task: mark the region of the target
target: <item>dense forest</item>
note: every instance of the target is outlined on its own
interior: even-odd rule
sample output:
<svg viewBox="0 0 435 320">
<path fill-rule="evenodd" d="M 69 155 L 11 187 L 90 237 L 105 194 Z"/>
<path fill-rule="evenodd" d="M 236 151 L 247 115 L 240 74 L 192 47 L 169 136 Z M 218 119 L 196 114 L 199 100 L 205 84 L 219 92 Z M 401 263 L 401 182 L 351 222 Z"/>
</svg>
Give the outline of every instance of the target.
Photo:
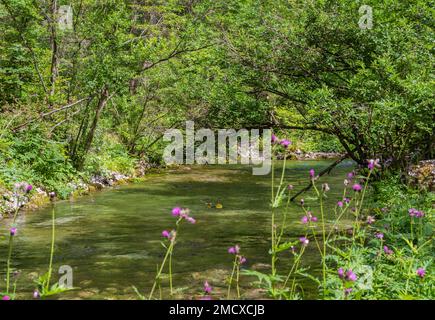
<svg viewBox="0 0 435 320">
<path fill-rule="evenodd" d="M 327 253 L 322 200 L 329 188 L 316 185 L 318 171 L 305 175 L 322 208 L 323 238 L 317 242 L 324 275 L 319 277 L 319 296 L 325 298 L 405 299 L 434 297 L 432 236 L 434 171 L 435 123 L 433 64 L 434 6 L 430 1 L 414 0 L 305 0 L 165 0 L 0 0 L 0 194 L 0 212 L 8 222 L 26 202 L 30 207 L 88 192 L 89 185 L 98 189 L 101 181 L 116 180 L 115 176 L 132 179 L 166 168 L 161 153 L 166 144 L 162 138 L 167 129 L 185 129 L 185 121 L 194 121 L 197 128 L 271 128 L 276 136 L 292 142 L 275 145 L 276 158 L 290 160 L 307 153 L 334 154 L 341 160 L 352 160 L 364 191 L 353 189 L 357 223 L 360 212 L 394 228 L 381 232 L 391 243 L 388 248 L 380 236 L 374 245 L 388 255 L 391 246 L 395 247 L 396 260 L 390 257 L 382 262 L 367 246 L 367 230 L 359 239 L 360 225 L 354 229 L 352 246 L 346 251 L 335 247 Z M 263 274 L 252 272 L 246 276 L 267 279 L 269 297 L 291 299 L 303 297 L 295 282 L 285 289 L 298 269 L 301 252 L 295 254 L 295 261 L 287 278 L 281 279 L 276 268 L 277 254 L 294 246 L 272 231 L 271 270 Z M 349 261 L 350 253 L 371 265 L 380 264 L 377 275 L 378 287 L 369 293 L 349 288 L 353 278 L 352 268 L 345 276 L 343 268 L 333 282 L 327 275 L 340 258 Z M 274 182 L 272 174 L 272 214 L 287 203 L 286 181 Z M 233 273 L 238 273 L 244 259 L 236 247 L 231 247 L 235 257 Z M 10 297 L 9 276 L 12 268 L 10 253 L 7 262 L 7 289 L 2 291 Z M 48 276 L 37 294 L 48 293 Z M 185 220 L 192 217 L 176 211 L 173 215 Z M 311 221 L 310 210 L 302 205 L 306 219 Z M 165 237 L 171 240 L 168 251 L 174 250 L 169 231 Z M 203 289 L 208 295 L 212 288 L 207 284 Z M 398 275 L 384 274 L 396 269 Z M 387 281 L 392 283 L 390 289 L 384 288 Z M 20 191 L 26 200 L 20 203 Z M 352 190 L 352 176 L 347 180 Z"/>
</svg>

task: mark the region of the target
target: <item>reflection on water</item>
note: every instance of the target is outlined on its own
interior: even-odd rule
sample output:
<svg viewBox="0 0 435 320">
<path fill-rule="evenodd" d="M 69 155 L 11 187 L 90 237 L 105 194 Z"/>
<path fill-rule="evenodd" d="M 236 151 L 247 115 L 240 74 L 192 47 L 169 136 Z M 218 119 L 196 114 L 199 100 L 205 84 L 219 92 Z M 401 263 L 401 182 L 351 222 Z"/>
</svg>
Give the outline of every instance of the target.
<svg viewBox="0 0 435 320">
<path fill-rule="evenodd" d="M 196 225 L 182 224 L 174 254 L 174 286 L 178 288 L 177 298 L 191 298 L 201 293 L 203 281 L 208 280 L 217 294 L 225 292 L 225 280 L 231 270 L 232 258 L 227 252 L 227 247 L 239 243 L 248 261 L 246 267 L 266 271 L 268 267 L 269 227 L 270 176 L 252 176 L 250 167 L 234 166 L 207 166 L 149 176 L 144 182 L 122 186 L 69 201 L 56 202 L 56 250 L 54 264 L 57 269 L 62 265 L 70 265 L 74 271 L 74 286 L 81 288 L 64 294 L 58 298 L 100 299 L 105 298 L 122 299 L 137 298 L 131 286 L 135 286 L 142 292 L 149 292 L 155 273 L 157 264 L 161 262 L 164 251 L 160 243 L 162 230 L 171 228 L 175 222 L 170 213 L 172 206 L 189 207 L 197 221 Z M 50 244 L 51 208 L 47 207 L 20 217 L 14 249 L 14 266 L 22 271 L 18 284 L 19 298 L 30 298 L 34 287 L 32 279 L 46 271 Z M 328 165 L 329 161 L 293 161 L 288 164 L 286 182 L 295 185 L 295 192 L 308 184 L 308 170 L 313 167 L 317 172 Z M 331 186 L 328 202 L 332 207 L 341 195 L 343 176 L 353 165 L 348 162 L 341 165 L 325 178 Z M 292 204 L 287 235 L 296 238 L 304 233 L 300 220 L 302 213 L 296 204 Z M 305 261 L 314 273 L 320 268 L 314 246 L 310 246 Z M 262 293 L 248 284 L 253 280 L 244 278 L 242 287 L 246 297 L 260 298 Z M 0 248 L 2 275 L 3 280 L 6 252 L 6 241 L 2 235 Z M 307 280 L 305 298 L 314 298 L 316 289 L 312 287 L 313 283 Z M 223 203 L 223 209 L 207 208 L 207 202 L 215 203 L 219 200 Z M 308 192 L 304 195 L 307 205 L 314 204 Z M 286 261 L 284 256 L 280 266 L 285 267 Z M 6 231 L 4 220 L 0 227 Z"/>
</svg>

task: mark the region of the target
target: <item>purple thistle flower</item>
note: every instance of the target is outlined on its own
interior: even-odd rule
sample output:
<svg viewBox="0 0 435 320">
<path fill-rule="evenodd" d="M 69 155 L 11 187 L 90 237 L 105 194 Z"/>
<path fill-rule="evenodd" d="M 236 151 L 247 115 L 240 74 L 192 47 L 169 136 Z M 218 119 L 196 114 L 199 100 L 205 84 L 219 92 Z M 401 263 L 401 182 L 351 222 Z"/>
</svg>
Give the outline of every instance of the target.
<svg viewBox="0 0 435 320">
<path fill-rule="evenodd" d="M 10 229 L 10 234 L 11 236 L 15 236 L 17 233 L 17 228 L 14 227 Z"/>
<path fill-rule="evenodd" d="M 171 235 L 169 231 L 168 230 L 164 230 L 163 232 L 162 230 L 162 237 L 169 239 L 170 239 Z"/>
<path fill-rule="evenodd" d="M 231 247 L 228 249 L 228 253 L 233 254 L 238 254 L 240 250 L 240 247 L 237 245 L 233 246 L 235 247 Z"/>
<path fill-rule="evenodd" d="M 362 190 L 362 186 L 359 184 L 354 184 L 352 188 L 355 192 L 360 192 Z"/>
<path fill-rule="evenodd" d="M 196 220 L 192 217 L 187 217 L 186 220 L 192 224 L 195 224 L 196 222 Z"/>
<path fill-rule="evenodd" d="M 209 284 L 208 281 L 205 281 L 204 286 L 204 292 L 207 294 L 211 294 L 212 290 L 212 288 Z"/>
<path fill-rule="evenodd" d="M 301 223 L 304 224 L 308 223 L 308 217 L 307 216 L 303 216 L 301 220 Z"/>
<path fill-rule="evenodd" d="M 10 296 L 6 295 L 2 297 L 2 300 L 11 300 Z"/>
<path fill-rule="evenodd" d="M 420 278 L 424 278 L 426 273 L 425 269 L 421 267 L 419 268 L 418 268 L 416 272 L 417 274 Z"/>
<path fill-rule="evenodd" d="M 180 207 L 176 207 L 172 209 L 172 214 L 175 218 L 176 217 L 180 216 L 181 212 L 182 211 Z"/>
<path fill-rule="evenodd" d="M 347 296 L 354 290 L 351 288 L 346 288 L 344 291 L 345 296 Z"/>
<path fill-rule="evenodd" d="M 343 203 L 342 201 L 338 201 L 337 204 L 338 207 L 342 208 L 344 204 Z"/>
<path fill-rule="evenodd" d="M 367 219 L 367 224 L 371 225 L 372 224 L 376 221 L 374 217 L 370 216 L 368 216 Z"/>
<path fill-rule="evenodd" d="M 40 294 L 38 290 L 36 288 L 33 293 L 33 298 L 35 299 L 39 299 L 40 298 Z"/>
<path fill-rule="evenodd" d="M 348 204 L 350 203 L 350 198 L 345 198 L 344 201 L 347 205 Z"/>
<path fill-rule="evenodd" d="M 285 140 L 281 140 L 280 143 L 284 148 L 288 148 L 288 146 L 292 143 L 288 140 L 284 139 Z"/>
<path fill-rule="evenodd" d="M 305 246 L 308 245 L 309 241 L 306 237 L 300 237 L 299 240 L 302 244 L 303 245 Z"/>
<path fill-rule="evenodd" d="M 310 178 L 313 179 L 314 179 L 315 175 L 315 170 L 314 169 L 310 169 L 309 172 Z"/>
<path fill-rule="evenodd" d="M 339 268 L 337 272 L 340 279 L 343 279 L 344 277 L 344 275 L 345 273 L 343 268 Z"/>
<path fill-rule="evenodd" d="M 378 159 L 370 159 L 368 162 L 368 166 L 369 170 L 373 170 L 375 167 L 379 168 L 380 166 L 379 162 L 381 161 Z"/>
<path fill-rule="evenodd" d="M 318 220 L 318 218 L 314 216 L 311 218 L 312 223 L 313 222 L 317 222 Z"/>
<path fill-rule="evenodd" d="M 384 252 L 386 255 L 390 255 L 394 253 L 393 252 L 392 250 L 388 248 L 389 247 L 385 245 L 383 248 Z"/>
<path fill-rule="evenodd" d="M 33 186 L 30 184 L 28 184 L 25 188 L 25 192 L 28 193 L 33 189 Z"/>
<path fill-rule="evenodd" d="M 384 238 L 384 234 L 379 232 L 375 234 L 375 237 L 379 239 L 383 239 Z"/>
<path fill-rule="evenodd" d="M 352 180 L 354 176 L 354 172 L 350 172 L 347 174 L 347 178 L 350 180 Z"/>
<path fill-rule="evenodd" d="M 271 140 L 272 144 L 275 144 L 278 140 L 279 139 L 275 136 L 277 135 L 272 134 L 271 136 Z"/>
<path fill-rule="evenodd" d="M 241 264 L 242 264 L 246 263 L 247 259 L 245 257 L 241 256 L 240 255 L 239 262 Z"/>
<path fill-rule="evenodd" d="M 353 269 L 348 269 L 350 270 L 346 271 L 346 278 L 348 281 L 352 281 L 353 282 L 357 280 L 357 276 L 356 275 L 352 270 Z"/>
</svg>

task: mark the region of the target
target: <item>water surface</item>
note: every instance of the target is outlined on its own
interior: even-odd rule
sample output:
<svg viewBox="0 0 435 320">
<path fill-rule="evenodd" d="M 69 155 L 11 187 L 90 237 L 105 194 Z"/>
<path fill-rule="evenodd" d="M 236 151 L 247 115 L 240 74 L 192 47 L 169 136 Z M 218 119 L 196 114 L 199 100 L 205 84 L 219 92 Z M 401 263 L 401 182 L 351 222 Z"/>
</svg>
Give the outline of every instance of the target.
<svg viewBox="0 0 435 320">
<path fill-rule="evenodd" d="M 56 250 L 54 265 L 56 270 L 62 265 L 72 266 L 74 286 L 80 288 L 53 298 L 72 299 L 137 299 L 132 286 L 136 286 L 143 293 L 149 292 L 158 263 L 162 260 L 164 249 L 161 244 L 161 230 L 173 228 L 175 220 L 170 213 L 172 206 L 188 207 L 198 222 L 194 225 L 184 223 L 180 229 L 178 241 L 174 254 L 174 285 L 177 289 L 176 298 L 194 298 L 201 293 L 203 281 L 208 280 L 214 288 L 216 297 L 224 297 L 226 288 L 225 281 L 231 271 L 232 257 L 226 252 L 229 246 L 239 244 L 248 260 L 246 268 L 267 271 L 269 262 L 270 220 L 270 176 L 253 176 L 249 166 L 196 166 L 181 170 L 149 175 L 144 182 L 121 186 L 75 199 L 56 203 Z M 33 279 L 47 270 L 51 228 L 51 206 L 19 216 L 18 231 L 14 248 L 14 267 L 21 271 L 17 286 L 18 298 L 30 298 L 34 288 Z M 285 181 L 294 185 L 297 191 L 308 184 L 308 169 L 313 168 L 319 171 L 327 166 L 331 161 L 289 161 Z M 347 161 L 324 178 L 331 186 L 327 202 L 332 207 L 341 195 L 343 178 L 353 165 Z M 296 239 L 305 232 L 300 222 L 302 212 L 297 203 L 291 205 L 288 220 L 290 224 L 286 232 L 287 237 Z M 319 270 L 319 258 L 312 243 L 303 262 L 315 273 Z M 265 296 L 250 285 L 251 279 L 244 277 L 242 292 L 245 298 L 260 298 Z M 305 298 L 316 298 L 316 288 L 312 281 L 305 280 Z M 6 240 L 2 235 L 0 251 L 1 266 L 5 266 Z M 223 209 L 207 208 L 206 202 L 223 203 Z M 285 269 L 291 253 L 285 253 L 279 267 Z M 313 193 L 309 192 L 303 195 L 308 206 L 315 203 L 310 199 Z M 167 285 L 165 279 L 162 284 L 165 296 Z M 1 226 L 4 231 L 8 222 L 1 221 Z"/>
</svg>

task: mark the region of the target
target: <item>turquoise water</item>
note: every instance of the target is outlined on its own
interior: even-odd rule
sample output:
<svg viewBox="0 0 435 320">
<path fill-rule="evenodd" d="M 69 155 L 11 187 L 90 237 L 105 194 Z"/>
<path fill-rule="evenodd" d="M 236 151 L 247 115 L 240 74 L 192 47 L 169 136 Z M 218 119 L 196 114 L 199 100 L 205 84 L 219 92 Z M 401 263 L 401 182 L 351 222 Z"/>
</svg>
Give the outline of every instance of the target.
<svg viewBox="0 0 435 320">
<path fill-rule="evenodd" d="M 164 249 L 161 244 L 161 230 L 173 228 L 175 221 L 170 212 L 173 206 L 188 207 L 198 222 L 194 225 L 186 223 L 181 226 L 173 258 L 174 286 L 177 290 L 174 298 L 192 299 L 201 293 L 204 280 L 208 280 L 214 288 L 214 297 L 220 298 L 226 295 L 226 281 L 231 271 L 233 257 L 227 253 L 227 248 L 237 243 L 248 260 L 245 268 L 265 271 L 269 269 L 270 213 L 270 176 L 252 176 L 251 168 L 242 166 L 196 166 L 175 171 L 149 175 L 144 182 L 121 186 L 68 201 L 59 201 L 54 205 L 56 212 L 56 248 L 54 266 L 56 271 L 62 264 L 73 267 L 73 284 L 77 289 L 52 298 L 69 299 L 133 299 L 138 298 L 131 286 L 136 286 L 141 293 L 148 293 L 153 282 L 157 265 L 163 259 Z M 19 216 L 13 259 L 14 267 L 21 271 L 17 283 L 18 298 L 29 299 L 35 286 L 32 281 L 47 270 L 51 230 L 51 206 Z M 295 185 L 295 192 L 308 184 L 308 169 L 313 168 L 319 171 L 328 165 L 331 161 L 289 161 L 285 182 Z M 332 207 L 341 196 L 343 177 L 354 165 L 348 162 L 342 164 L 322 180 L 328 182 L 331 188 L 327 202 Z M 285 233 L 288 238 L 296 239 L 304 233 L 300 220 L 302 212 L 297 203 L 290 206 L 289 225 Z M 264 298 L 264 293 L 251 285 L 253 279 L 242 277 L 242 298 Z M 315 275 L 319 270 L 319 258 L 313 243 L 308 249 L 304 262 Z M 1 269 L 5 269 L 7 221 L 1 221 L 2 234 L 0 241 Z M 312 281 L 306 279 L 304 298 L 315 298 L 317 289 Z M 289 261 L 290 253 L 284 253 L 279 267 L 284 272 Z M 222 202 L 223 209 L 208 208 L 206 203 Z M 307 204 L 315 207 L 309 191 L 303 195 Z M 168 284 L 165 278 L 162 282 L 163 297 L 167 297 Z M 54 280 L 60 276 L 55 272 Z"/>
</svg>

